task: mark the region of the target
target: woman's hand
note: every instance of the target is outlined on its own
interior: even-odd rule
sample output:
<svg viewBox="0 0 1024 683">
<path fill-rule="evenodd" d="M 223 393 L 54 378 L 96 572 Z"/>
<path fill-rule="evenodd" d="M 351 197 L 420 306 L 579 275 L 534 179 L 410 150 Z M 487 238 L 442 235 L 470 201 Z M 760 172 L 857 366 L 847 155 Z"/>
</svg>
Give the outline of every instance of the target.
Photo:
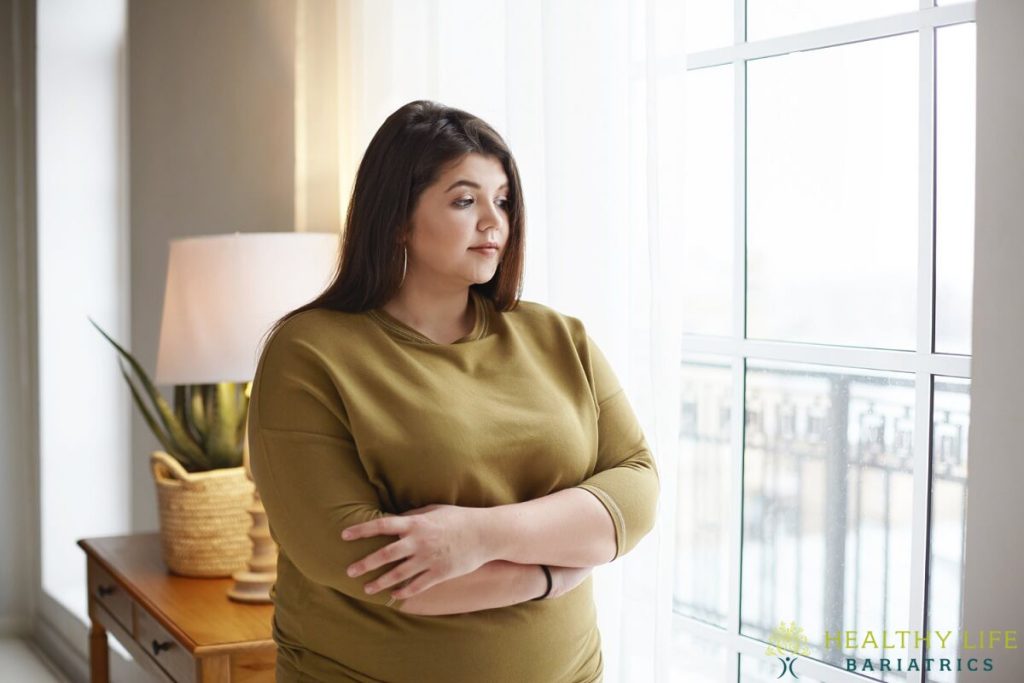
<svg viewBox="0 0 1024 683">
<path fill-rule="evenodd" d="M 591 574 L 593 567 L 573 567 L 549 566 L 552 576 L 552 588 L 550 594 L 544 599 L 550 599 L 560 597 L 571 591 L 576 587 Z"/>
<path fill-rule="evenodd" d="M 441 504 L 434 504 L 348 527 L 342 532 L 342 540 L 348 540 L 383 535 L 395 535 L 401 538 L 349 566 L 347 575 L 354 577 L 399 560 L 406 560 L 363 588 L 368 594 L 390 588 L 410 578 L 410 583 L 391 595 L 402 600 L 411 597 L 439 583 L 474 571 L 485 563 L 491 560 L 482 541 L 485 533 L 484 518 L 488 508 L 475 508 Z"/>
</svg>

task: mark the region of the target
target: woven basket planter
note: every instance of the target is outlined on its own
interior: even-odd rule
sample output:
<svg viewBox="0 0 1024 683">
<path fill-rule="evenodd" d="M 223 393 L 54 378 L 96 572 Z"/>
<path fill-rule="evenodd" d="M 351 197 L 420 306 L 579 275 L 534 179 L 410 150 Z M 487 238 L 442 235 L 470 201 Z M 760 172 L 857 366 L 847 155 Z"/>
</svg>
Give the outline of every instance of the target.
<svg viewBox="0 0 1024 683">
<path fill-rule="evenodd" d="M 253 548 L 248 532 L 253 522 L 246 510 L 253 504 L 254 484 L 247 476 L 244 467 L 227 468 L 191 473 L 184 469 L 179 462 L 165 452 L 155 450 L 151 456 L 151 467 L 157 491 L 163 560 L 173 574 L 192 577 L 226 577 L 245 567 Z"/>
</svg>

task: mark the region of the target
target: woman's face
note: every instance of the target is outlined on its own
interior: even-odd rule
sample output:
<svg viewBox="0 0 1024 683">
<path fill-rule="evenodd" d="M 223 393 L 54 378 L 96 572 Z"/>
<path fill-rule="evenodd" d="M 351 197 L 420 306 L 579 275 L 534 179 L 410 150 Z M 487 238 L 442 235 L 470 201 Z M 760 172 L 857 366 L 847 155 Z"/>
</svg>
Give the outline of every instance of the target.
<svg viewBox="0 0 1024 683">
<path fill-rule="evenodd" d="M 405 283 L 416 281 L 432 287 L 466 287 L 487 282 L 494 276 L 508 239 L 508 181 L 502 165 L 497 158 L 476 153 L 469 153 L 443 169 L 438 180 L 424 190 L 413 211 L 411 230 L 407 240 L 408 259 Z M 479 249 L 484 244 L 497 244 L 497 249 Z"/>
</svg>

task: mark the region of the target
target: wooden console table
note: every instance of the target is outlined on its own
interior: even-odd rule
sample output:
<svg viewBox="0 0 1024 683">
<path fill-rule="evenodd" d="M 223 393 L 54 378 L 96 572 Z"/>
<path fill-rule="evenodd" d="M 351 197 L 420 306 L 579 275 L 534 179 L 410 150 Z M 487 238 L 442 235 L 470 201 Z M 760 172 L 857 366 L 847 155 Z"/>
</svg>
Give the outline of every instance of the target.
<svg viewBox="0 0 1024 683">
<path fill-rule="evenodd" d="M 138 664 L 163 682 L 238 683 L 274 682 L 277 647 L 271 637 L 273 606 L 237 603 L 226 598 L 233 582 L 232 578 L 214 579 L 187 578 L 170 574 L 161 557 L 159 533 L 78 540 L 78 544 L 87 554 L 90 628 L 90 666 L 92 683 L 109 681 L 107 632 L 111 633 L 131 654 Z"/>
</svg>

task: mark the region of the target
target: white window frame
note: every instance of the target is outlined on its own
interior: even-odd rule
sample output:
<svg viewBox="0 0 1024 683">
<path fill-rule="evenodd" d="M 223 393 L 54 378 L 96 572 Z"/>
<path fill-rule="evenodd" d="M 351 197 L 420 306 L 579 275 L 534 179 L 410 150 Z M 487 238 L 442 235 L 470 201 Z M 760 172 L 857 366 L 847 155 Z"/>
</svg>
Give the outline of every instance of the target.
<svg viewBox="0 0 1024 683">
<path fill-rule="evenodd" d="M 733 64 L 734 74 L 734 225 L 732 334 L 728 337 L 685 334 L 681 353 L 730 357 L 733 386 L 731 420 L 730 453 L 733 478 L 731 517 L 728 521 L 730 551 L 728 617 L 724 629 L 676 612 L 673 626 L 726 648 L 737 681 L 741 673 L 740 654 L 763 659 L 766 643 L 742 634 L 740 613 L 743 489 L 743 463 L 745 416 L 745 369 L 747 358 L 912 373 L 915 381 L 914 485 L 911 560 L 910 623 L 895 627 L 923 630 L 925 625 L 931 469 L 933 386 L 934 376 L 971 378 L 971 356 L 934 352 L 934 273 L 935 32 L 938 28 L 975 21 L 975 2 L 936 7 L 933 0 L 922 0 L 917 11 L 750 42 L 745 42 L 746 0 L 734 0 L 734 45 L 692 53 L 683 58 L 661 59 L 655 66 L 657 79 L 688 70 Z M 913 32 L 919 34 L 919 199 L 916 351 L 902 351 L 746 339 L 746 61 L 904 34 Z M 864 676 L 811 658 L 800 658 L 800 674 L 828 683 L 864 682 Z M 907 683 L 922 683 L 922 672 L 907 672 Z M 923 658 L 922 648 L 910 649 L 909 656 Z"/>
</svg>

